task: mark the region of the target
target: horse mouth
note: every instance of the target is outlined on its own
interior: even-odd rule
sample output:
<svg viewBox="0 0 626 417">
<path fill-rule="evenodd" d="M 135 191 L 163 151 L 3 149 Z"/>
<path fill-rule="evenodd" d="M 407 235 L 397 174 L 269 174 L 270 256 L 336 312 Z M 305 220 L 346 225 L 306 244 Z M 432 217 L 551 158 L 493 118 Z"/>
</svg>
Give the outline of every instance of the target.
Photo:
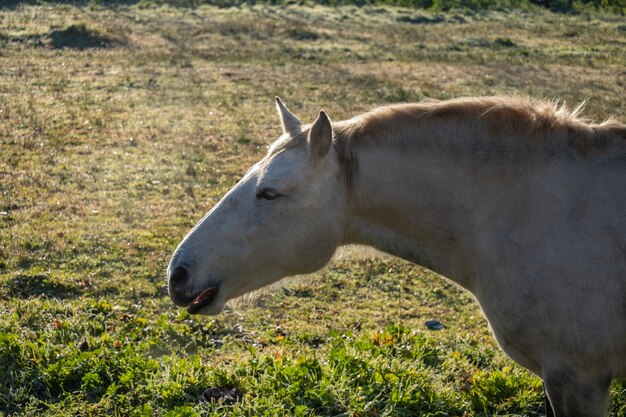
<svg viewBox="0 0 626 417">
<path fill-rule="evenodd" d="M 192 302 L 187 309 L 188 313 L 193 314 L 197 313 L 205 307 L 209 305 L 213 302 L 217 295 L 218 291 L 218 287 L 209 287 L 197 296 Z"/>
</svg>

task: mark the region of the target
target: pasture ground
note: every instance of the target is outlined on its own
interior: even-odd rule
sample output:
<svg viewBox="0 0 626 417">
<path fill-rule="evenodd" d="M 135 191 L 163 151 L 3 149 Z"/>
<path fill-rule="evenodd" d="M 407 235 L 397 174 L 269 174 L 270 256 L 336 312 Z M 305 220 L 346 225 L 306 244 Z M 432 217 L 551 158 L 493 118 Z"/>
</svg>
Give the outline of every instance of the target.
<svg viewBox="0 0 626 417">
<path fill-rule="evenodd" d="M 266 149 L 279 130 L 272 99 L 277 94 L 307 123 L 323 107 L 335 121 L 389 102 L 460 96 L 511 93 L 561 99 L 572 105 L 588 98 L 586 114 L 595 119 L 626 115 L 626 24 L 622 16 L 587 13 L 564 15 L 533 8 L 523 11 L 453 11 L 443 14 L 389 7 L 258 6 L 234 8 L 201 7 L 24 5 L 0 9 L 0 416 L 221 416 L 428 416 L 541 415 L 543 411 L 541 382 L 508 359 L 499 350 L 472 296 L 432 273 L 397 259 L 364 255 L 339 259 L 324 271 L 240 305 L 216 318 L 192 317 L 169 301 L 163 284 L 168 259 L 180 239 Z M 238 403 L 198 401 L 208 387 L 237 387 L 243 394 Z M 626 384 L 613 384 L 611 416 L 626 416 Z M 425 320 L 441 320 L 444 330 L 427 330 Z"/>
</svg>

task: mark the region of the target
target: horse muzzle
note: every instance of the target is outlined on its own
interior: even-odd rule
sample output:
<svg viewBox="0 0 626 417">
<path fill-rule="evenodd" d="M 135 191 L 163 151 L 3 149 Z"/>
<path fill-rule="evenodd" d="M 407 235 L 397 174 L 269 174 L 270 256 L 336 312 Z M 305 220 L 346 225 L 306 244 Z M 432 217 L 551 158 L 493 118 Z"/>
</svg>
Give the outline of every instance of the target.
<svg viewBox="0 0 626 417">
<path fill-rule="evenodd" d="M 168 289 L 171 300 L 177 305 L 181 307 L 187 307 L 193 302 L 197 295 L 194 292 L 191 283 L 191 276 L 188 270 L 182 266 L 178 266 L 173 269 L 169 275 L 168 280 Z"/>
<path fill-rule="evenodd" d="M 170 299 L 177 305 L 181 307 L 187 307 L 189 314 L 215 314 L 221 312 L 221 307 L 217 306 L 217 302 L 219 297 L 219 285 L 214 285 L 208 284 L 200 290 L 198 290 L 192 279 L 189 270 L 182 266 L 177 266 L 171 272 L 169 276 L 169 284 L 168 286 Z"/>
</svg>

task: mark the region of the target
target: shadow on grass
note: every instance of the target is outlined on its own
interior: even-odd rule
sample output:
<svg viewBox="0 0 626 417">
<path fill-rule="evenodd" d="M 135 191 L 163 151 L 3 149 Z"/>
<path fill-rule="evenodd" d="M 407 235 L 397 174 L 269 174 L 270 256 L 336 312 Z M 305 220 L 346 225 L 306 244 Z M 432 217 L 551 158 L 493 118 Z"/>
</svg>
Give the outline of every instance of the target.
<svg viewBox="0 0 626 417">
<path fill-rule="evenodd" d="M 404 15 L 397 18 L 398 21 L 401 22 L 413 24 L 430 24 L 445 23 L 447 19 L 441 15 L 436 15 L 432 17 L 419 15 L 417 16 L 412 16 Z"/>
<path fill-rule="evenodd" d="M 6 282 L 3 286 L 3 292 L 8 296 L 12 298 L 18 298 L 25 299 L 42 295 L 50 298 L 71 299 L 79 297 L 83 292 L 77 286 L 56 281 L 45 275 L 20 275 Z"/>
<path fill-rule="evenodd" d="M 111 35 L 89 27 L 84 23 L 76 23 L 59 30 L 52 30 L 48 33 L 40 34 L 16 35 L 9 35 L 0 33 L 0 42 L 13 43 L 27 45 L 35 47 L 51 47 L 55 49 L 76 49 L 81 50 L 93 48 L 109 48 L 126 44 L 124 37 Z"/>
<path fill-rule="evenodd" d="M 55 48 L 85 49 L 90 48 L 103 48 L 112 47 L 124 42 L 104 34 L 96 30 L 89 28 L 83 23 L 71 25 L 61 30 L 52 30 L 49 35 L 52 47 Z"/>
</svg>

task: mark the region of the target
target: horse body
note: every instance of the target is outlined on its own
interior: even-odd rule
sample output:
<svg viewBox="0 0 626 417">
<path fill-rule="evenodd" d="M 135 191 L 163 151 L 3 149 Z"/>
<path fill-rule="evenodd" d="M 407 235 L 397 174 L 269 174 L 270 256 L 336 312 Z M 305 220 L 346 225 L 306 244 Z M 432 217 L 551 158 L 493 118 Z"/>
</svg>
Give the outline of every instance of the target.
<svg viewBox="0 0 626 417">
<path fill-rule="evenodd" d="M 359 175 L 355 179 L 352 216 L 354 223 L 349 241 L 367 244 L 425 266 L 457 282 L 472 292 L 478 300 L 500 345 L 515 360 L 541 377 L 551 371 L 545 368 L 558 361 L 569 368 L 586 369 L 603 382 L 608 378 L 626 376 L 626 223 L 626 166 L 610 163 L 617 153 L 625 153 L 626 146 L 585 156 L 567 152 L 529 162 L 523 144 L 509 151 L 509 158 L 481 161 L 464 152 L 452 156 L 446 151 L 447 143 L 425 146 L 417 141 L 415 148 L 381 152 L 375 145 L 358 150 Z M 602 410 L 603 406 L 587 401 L 590 406 Z"/>
<path fill-rule="evenodd" d="M 501 347 L 509 356 L 542 378 L 556 416 L 606 416 L 610 380 L 626 376 L 626 127 L 614 121 L 599 125 L 584 125 L 575 115 L 524 107 L 498 99 L 470 102 L 388 107 L 349 121 L 332 124 L 323 112 L 311 126 L 304 126 L 278 101 L 284 133 L 261 162 L 194 228 L 177 249 L 170 265 L 170 294 L 176 303 L 204 313 L 219 313 L 227 300 L 290 275 L 315 271 L 325 264 L 338 246 L 353 243 L 366 244 L 426 267 L 460 284 L 476 297 Z M 212 289 L 210 299 L 199 296 L 206 287 Z"/>
</svg>

